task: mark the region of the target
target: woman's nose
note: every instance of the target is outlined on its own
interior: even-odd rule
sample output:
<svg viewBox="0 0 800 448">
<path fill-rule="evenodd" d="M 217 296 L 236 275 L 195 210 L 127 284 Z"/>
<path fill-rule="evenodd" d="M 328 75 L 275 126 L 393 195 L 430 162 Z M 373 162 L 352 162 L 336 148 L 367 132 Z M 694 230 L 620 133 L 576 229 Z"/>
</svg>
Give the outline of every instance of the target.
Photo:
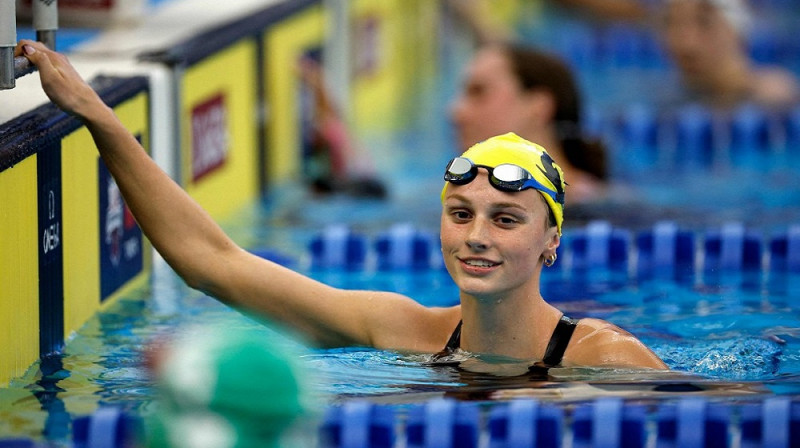
<svg viewBox="0 0 800 448">
<path fill-rule="evenodd" d="M 489 246 L 488 230 L 488 226 L 485 220 L 477 218 L 472 221 L 465 243 L 471 248 L 475 250 L 483 250 Z"/>
</svg>

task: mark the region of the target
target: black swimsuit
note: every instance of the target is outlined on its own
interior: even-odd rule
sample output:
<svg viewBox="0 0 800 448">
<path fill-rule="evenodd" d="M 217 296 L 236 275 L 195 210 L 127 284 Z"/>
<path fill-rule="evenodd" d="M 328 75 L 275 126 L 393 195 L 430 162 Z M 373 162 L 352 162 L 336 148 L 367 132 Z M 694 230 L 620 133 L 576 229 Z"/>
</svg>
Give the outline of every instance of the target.
<svg viewBox="0 0 800 448">
<path fill-rule="evenodd" d="M 565 351 L 568 346 L 575 329 L 578 325 L 579 319 L 572 319 L 566 316 L 562 316 L 554 330 L 546 349 L 545 355 L 542 361 L 543 367 L 554 367 L 560 365 Z M 451 353 L 460 347 L 460 342 L 462 322 L 460 320 L 442 353 Z"/>
</svg>

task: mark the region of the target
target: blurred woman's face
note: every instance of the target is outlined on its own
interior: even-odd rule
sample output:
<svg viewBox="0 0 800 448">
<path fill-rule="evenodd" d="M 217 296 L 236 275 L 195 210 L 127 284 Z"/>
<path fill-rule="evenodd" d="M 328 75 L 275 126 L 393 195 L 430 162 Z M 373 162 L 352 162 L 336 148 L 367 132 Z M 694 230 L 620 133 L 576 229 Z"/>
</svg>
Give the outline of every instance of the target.
<svg viewBox="0 0 800 448">
<path fill-rule="evenodd" d="M 707 1 L 699 0 L 673 0 L 667 2 L 664 19 L 664 36 L 667 49 L 682 75 L 689 84 L 699 88 L 708 88 L 714 81 L 714 75 L 719 73 L 720 66 L 725 60 L 741 51 L 741 44 L 736 30 L 716 7 Z"/>
<path fill-rule="evenodd" d="M 488 138 L 508 132 L 514 132 L 520 135 L 526 135 L 525 128 L 530 121 L 530 102 L 526 101 L 528 94 L 523 91 L 519 81 L 514 74 L 508 58 L 500 49 L 487 48 L 478 52 L 467 67 L 461 93 L 451 106 L 450 115 L 458 137 L 461 152 L 473 145 Z"/>
</svg>

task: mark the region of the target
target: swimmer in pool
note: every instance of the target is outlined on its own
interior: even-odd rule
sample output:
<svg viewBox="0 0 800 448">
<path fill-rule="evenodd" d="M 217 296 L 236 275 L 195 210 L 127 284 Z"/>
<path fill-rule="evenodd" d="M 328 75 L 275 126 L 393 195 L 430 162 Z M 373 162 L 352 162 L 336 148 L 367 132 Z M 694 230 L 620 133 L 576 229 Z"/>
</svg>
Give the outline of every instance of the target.
<svg viewBox="0 0 800 448">
<path fill-rule="evenodd" d="M 699 100 L 720 107 L 730 107 L 743 102 L 752 102 L 768 107 L 781 108 L 790 107 L 800 100 L 800 83 L 790 71 L 782 67 L 770 65 L 756 65 L 748 55 L 747 40 L 753 20 L 753 14 L 744 0 L 668 0 L 663 4 L 662 31 L 667 51 L 677 67 L 687 89 L 684 101 Z"/>
<path fill-rule="evenodd" d="M 548 363 L 548 354 L 558 354 L 558 365 L 666 369 L 665 364 L 634 336 L 607 322 L 589 317 L 575 322 L 546 302 L 539 292 L 539 278 L 544 265 L 553 263 L 560 240 L 565 187 L 562 172 L 541 147 L 510 134 L 485 140 L 448 164 L 442 196 L 441 237 L 443 255 L 448 269 L 460 291 L 460 305 L 449 307 L 425 307 L 409 297 L 392 292 L 347 290 L 331 287 L 251 254 L 236 245 L 195 201 L 160 169 L 113 113 L 63 56 L 36 42 L 21 40 L 14 53 L 25 56 L 38 67 L 44 91 L 59 108 L 80 118 L 89 130 L 102 157 L 142 229 L 157 250 L 188 285 L 202 291 L 235 308 L 266 317 L 296 329 L 313 345 L 326 347 L 361 346 L 420 353 L 439 353 L 447 344 L 468 352 Z"/>
<path fill-rule="evenodd" d="M 480 47 L 466 66 L 461 92 L 451 105 L 450 116 L 462 151 L 479 142 L 496 135 L 511 132 L 547 148 L 551 156 L 563 169 L 570 181 L 570 204 L 590 203 L 606 198 L 608 185 L 607 150 L 602 142 L 584 134 L 582 121 L 583 99 L 571 70 L 560 58 L 534 47 L 510 43 L 490 43 Z"/>
</svg>

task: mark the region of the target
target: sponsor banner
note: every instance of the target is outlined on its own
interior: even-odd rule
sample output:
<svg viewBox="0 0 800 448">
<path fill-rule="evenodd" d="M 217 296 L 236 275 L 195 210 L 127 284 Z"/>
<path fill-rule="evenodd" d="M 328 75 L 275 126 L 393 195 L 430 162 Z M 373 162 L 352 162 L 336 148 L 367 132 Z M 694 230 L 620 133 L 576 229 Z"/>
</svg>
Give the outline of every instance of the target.
<svg viewBox="0 0 800 448">
<path fill-rule="evenodd" d="M 98 175 L 100 254 L 100 264 L 101 302 L 106 299 L 121 287 L 131 280 L 143 270 L 143 247 L 142 232 L 124 200 L 116 183 L 101 159 L 97 159 Z"/>
<path fill-rule="evenodd" d="M 192 148 L 192 157 L 191 161 L 192 173 L 192 181 L 196 182 L 203 177 L 221 168 L 226 162 L 229 151 L 229 140 L 227 121 L 228 112 L 224 95 L 219 93 L 200 103 L 193 108 L 191 114 Z"/>
<path fill-rule="evenodd" d="M 60 350 L 63 345 L 64 308 L 63 303 L 64 290 L 63 267 L 63 243 L 61 153 L 60 141 L 55 141 L 39 149 L 37 160 L 38 192 L 39 292 L 40 357 Z"/>
<path fill-rule="evenodd" d="M 257 140 L 259 117 L 256 113 L 259 98 L 256 79 L 257 57 L 256 41 L 251 38 L 242 40 L 186 68 L 180 79 L 180 119 L 181 151 L 180 180 L 187 192 L 215 219 L 222 219 L 257 197 L 259 192 L 259 145 Z"/>
</svg>

